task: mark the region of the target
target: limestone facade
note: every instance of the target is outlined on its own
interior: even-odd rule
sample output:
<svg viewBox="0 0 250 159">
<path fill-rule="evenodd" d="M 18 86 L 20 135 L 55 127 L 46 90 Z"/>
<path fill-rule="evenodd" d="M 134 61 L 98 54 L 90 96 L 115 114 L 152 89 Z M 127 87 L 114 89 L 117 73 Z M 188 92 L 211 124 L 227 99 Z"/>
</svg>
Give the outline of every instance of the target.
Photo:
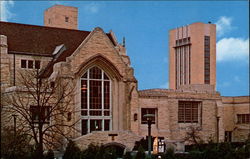
<svg viewBox="0 0 250 159">
<path fill-rule="evenodd" d="M 46 26 L 63 28 L 72 29 L 78 29 L 78 8 L 74 7 L 65 6 L 61 5 L 55 5 L 49 8 L 44 11 L 44 25 Z"/>
<path fill-rule="evenodd" d="M 204 85 L 200 82 L 196 85 L 188 85 L 184 86 L 179 89 L 160 89 L 138 90 L 138 82 L 135 77 L 133 69 L 130 65 L 130 60 L 126 53 L 126 47 L 118 43 L 113 32 L 107 33 L 98 27 L 90 32 L 86 32 L 86 36 L 80 42 L 75 49 L 69 53 L 65 50 L 55 56 L 52 54 L 55 48 L 61 44 L 54 45 L 52 50 L 46 54 L 37 52 L 37 54 L 26 53 L 21 50 L 13 55 L 13 36 L 7 31 L 0 31 L 1 37 L 0 47 L 1 59 L 1 93 L 10 87 L 18 85 L 18 81 L 14 81 L 18 75 L 16 74 L 26 68 L 22 68 L 20 63 L 22 59 L 31 60 L 41 60 L 41 70 L 46 73 L 46 78 L 52 79 L 59 78 L 72 83 L 75 87 L 75 94 L 72 99 L 73 103 L 71 107 L 76 110 L 71 122 L 79 121 L 75 128 L 80 131 L 72 133 L 70 137 L 82 148 L 86 148 L 87 144 L 94 143 L 103 144 L 112 143 L 121 144 L 129 150 L 132 150 L 134 143 L 142 138 L 147 136 L 147 124 L 142 122 L 142 109 L 153 108 L 155 111 L 155 122 L 152 126 L 152 135 L 156 137 L 163 137 L 167 141 L 174 141 L 188 144 L 184 139 L 191 126 L 198 128 L 198 133 L 205 142 L 211 140 L 225 141 L 225 132 L 231 132 L 232 137 L 232 141 L 243 141 L 249 135 L 250 129 L 249 124 L 237 124 L 237 114 L 250 114 L 250 101 L 249 96 L 243 97 L 224 97 L 214 90 L 215 82 L 215 76 L 211 77 L 212 85 Z M 81 134 L 82 129 L 81 121 L 83 118 L 81 114 L 81 78 L 91 67 L 97 67 L 104 71 L 111 81 L 111 98 L 110 102 L 111 114 L 111 124 L 108 131 L 93 131 L 85 135 Z M 199 103 L 197 107 L 197 121 L 184 123 L 179 120 L 180 102 L 194 102 Z M 57 28 L 46 27 L 47 30 L 68 32 L 72 30 L 61 30 Z M 7 24 L 17 28 L 23 26 L 12 23 Z M 8 27 L 5 22 L 0 22 L 1 26 Z M 43 29 L 43 26 L 33 26 L 37 29 Z M 72 39 L 66 39 L 65 44 Z M 201 78 L 196 78 L 203 80 L 204 71 Z M 45 46 L 49 44 L 43 41 Z M 69 44 L 65 48 L 70 48 Z M 112 138 L 112 134 L 116 135 Z"/>
<path fill-rule="evenodd" d="M 215 91 L 216 81 L 216 25 L 211 23 L 205 24 L 206 23 L 196 22 L 198 23 L 193 23 L 189 25 L 176 28 L 169 31 L 169 89 L 179 89 L 180 85 L 195 84 L 207 84 L 212 85 Z"/>
</svg>

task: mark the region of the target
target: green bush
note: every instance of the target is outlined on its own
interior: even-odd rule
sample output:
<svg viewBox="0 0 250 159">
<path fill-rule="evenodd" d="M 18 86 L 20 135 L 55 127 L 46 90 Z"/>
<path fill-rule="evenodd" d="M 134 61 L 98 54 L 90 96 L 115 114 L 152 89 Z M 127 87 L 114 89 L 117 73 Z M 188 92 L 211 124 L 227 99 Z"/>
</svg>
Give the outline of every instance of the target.
<svg viewBox="0 0 250 159">
<path fill-rule="evenodd" d="M 81 155 L 81 151 L 79 147 L 72 141 L 70 140 L 66 148 L 66 150 L 63 156 L 63 159 L 80 159 Z"/>
<path fill-rule="evenodd" d="M 51 150 L 48 150 L 47 154 L 45 155 L 45 159 L 54 159 L 54 154 L 53 150 L 49 149 Z"/>
<path fill-rule="evenodd" d="M 135 159 L 144 159 L 145 157 L 145 151 L 142 146 L 141 144 L 138 149 L 138 151 L 135 157 Z"/>
<path fill-rule="evenodd" d="M 83 150 L 81 157 L 82 155 L 82 159 L 95 159 L 97 155 L 98 157 L 100 155 L 100 153 L 98 153 L 100 149 L 100 147 L 93 144 L 90 144 L 87 149 Z"/>
<path fill-rule="evenodd" d="M 174 148 L 173 147 L 169 147 L 166 151 L 165 158 L 170 159 L 175 159 L 176 158 L 174 152 Z"/>
<path fill-rule="evenodd" d="M 15 134 L 13 128 L 9 127 L 5 127 L 2 131 L 2 137 L 1 135 L 2 143 L 2 150 L 1 148 L 2 155 L 4 159 L 29 159 L 34 151 L 34 145 L 32 145 L 30 144 L 31 138 L 28 136 L 30 135 L 25 134 L 21 131 L 19 131 L 17 130 Z"/>
<path fill-rule="evenodd" d="M 124 156 L 123 155 L 123 159 L 132 159 L 133 158 L 130 152 L 126 152 Z"/>
</svg>

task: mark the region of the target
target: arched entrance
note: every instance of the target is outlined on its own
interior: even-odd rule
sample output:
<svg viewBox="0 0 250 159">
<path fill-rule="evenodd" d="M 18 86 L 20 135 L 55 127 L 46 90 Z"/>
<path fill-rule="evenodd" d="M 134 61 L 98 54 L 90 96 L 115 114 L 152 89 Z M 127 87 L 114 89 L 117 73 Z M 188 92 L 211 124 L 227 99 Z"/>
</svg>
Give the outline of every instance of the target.
<svg viewBox="0 0 250 159">
<path fill-rule="evenodd" d="M 122 158 L 124 153 L 124 151 L 126 147 L 125 145 L 119 143 L 113 142 L 112 143 L 108 143 L 104 145 L 105 152 L 110 155 L 110 157 L 111 159 Z"/>
</svg>

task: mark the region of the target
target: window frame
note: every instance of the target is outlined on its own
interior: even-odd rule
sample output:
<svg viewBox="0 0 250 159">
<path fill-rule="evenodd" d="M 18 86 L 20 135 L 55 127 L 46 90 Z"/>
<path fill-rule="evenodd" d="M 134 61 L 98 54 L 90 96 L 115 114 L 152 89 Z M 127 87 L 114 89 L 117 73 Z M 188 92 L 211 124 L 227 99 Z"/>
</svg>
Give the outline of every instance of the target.
<svg viewBox="0 0 250 159">
<path fill-rule="evenodd" d="M 182 100 L 178 101 L 178 123 L 189 123 L 193 124 L 192 123 L 196 124 L 200 123 L 202 119 L 201 114 L 201 108 L 202 102 L 200 101 L 187 101 Z M 196 114 L 192 114 L 196 112 L 193 111 L 195 111 L 198 113 Z M 194 108 L 194 106 L 197 106 L 197 108 Z M 180 107 L 183 106 L 183 108 Z M 191 112 L 190 113 L 190 114 L 187 113 Z M 193 104 L 198 104 L 196 105 Z M 181 105 L 182 104 L 184 105 Z M 182 111 L 184 112 L 181 112 Z M 189 118 L 191 119 L 188 119 Z"/>
<path fill-rule="evenodd" d="M 157 122 L 157 117 L 158 109 L 156 108 L 149 107 L 151 108 L 141 108 L 141 124 L 147 124 L 147 120 L 145 120 L 144 116 L 146 114 L 153 114 L 148 112 L 151 111 L 155 110 L 154 111 L 154 115 L 155 115 L 153 119 L 155 120 L 152 120 L 151 124 L 156 124 Z M 143 111 L 146 111 L 146 113 L 144 114 Z"/>
<path fill-rule="evenodd" d="M 23 59 L 22 58 L 20 62 L 21 68 L 25 69 L 26 67 L 27 69 L 27 60 Z"/>
<path fill-rule="evenodd" d="M 52 107 L 50 106 L 37 106 L 31 105 L 29 108 L 30 113 L 31 115 L 31 119 L 33 124 L 39 124 L 39 114 L 42 112 L 43 114 L 41 115 L 42 119 L 40 120 L 44 121 L 43 124 L 50 124 L 51 117 L 52 116 L 47 114 L 51 113 L 51 111 Z M 38 118 L 38 119 L 34 119 L 34 116 Z"/>
<path fill-rule="evenodd" d="M 41 62 L 42 64 L 41 60 L 37 60 L 25 59 L 20 59 L 20 68 L 23 69 L 41 69 Z"/>
<path fill-rule="evenodd" d="M 33 69 L 34 67 L 34 61 L 32 60 L 26 60 L 28 61 L 28 65 L 27 68 L 29 69 Z"/>
<path fill-rule="evenodd" d="M 250 114 L 237 114 L 237 124 L 250 124 Z"/>
<path fill-rule="evenodd" d="M 67 22 L 69 22 L 69 17 L 67 16 L 65 16 L 65 22 L 69 23 Z"/>
<path fill-rule="evenodd" d="M 91 133 L 91 121 L 94 120 L 102 120 L 101 126 L 101 130 L 94 130 L 97 131 L 111 131 L 112 129 L 112 80 L 104 70 L 97 66 L 93 66 L 93 67 L 88 68 L 83 74 L 80 79 L 80 86 L 81 90 L 80 92 L 81 100 L 80 98 L 81 120 L 81 134 L 84 135 Z M 91 93 L 90 86 L 91 81 L 97 81 L 101 82 L 101 109 L 90 109 L 90 91 Z M 105 82 L 109 82 L 109 108 L 107 109 L 105 109 L 105 100 L 104 96 L 105 91 L 104 84 Z M 87 108 L 82 108 L 82 81 L 86 81 L 86 83 L 85 87 L 83 87 L 86 91 L 87 95 L 86 99 L 87 104 Z M 101 69 L 101 78 L 99 79 L 94 78 L 90 78 L 90 70 L 94 68 L 97 67 L 100 71 Z M 85 133 L 83 132 L 82 121 L 82 120 L 87 120 L 87 133 L 85 128 Z M 90 111 L 101 111 L 101 115 L 90 115 Z M 105 129 L 105 121 L 106 123 L 108 119 L 109 121 L 109 130 Z M 109 115 L 107 115 L 107 111 L 109 111 Z"/>
</svg>

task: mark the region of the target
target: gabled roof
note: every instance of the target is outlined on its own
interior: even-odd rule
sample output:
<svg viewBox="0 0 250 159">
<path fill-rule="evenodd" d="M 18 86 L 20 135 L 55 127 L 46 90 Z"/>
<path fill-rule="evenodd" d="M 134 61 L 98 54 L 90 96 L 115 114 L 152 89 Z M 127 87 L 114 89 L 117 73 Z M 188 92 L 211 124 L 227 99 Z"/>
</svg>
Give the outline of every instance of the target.
<svg viewBox="0 0 250 159">
<path fill-rule="evenodd" d="M 56 46 L 63 44 L 67 48 L 57 59 L 50 62 L 48 67 L 53 67 L 54 63 L 66 60 L 66 57 L 70 56 L 77 48 L 90 33 L 90 31 L 85 31 L 69 29 L 50 27 L 22 24 L 6 22 L 0 22 L 0 35 L 4 35 L 7 36 L 8 52 L 11 53 L 22 54 L 42 56 L 51 56 L 51 58 Z M 115 45 L 114 39 L 112 37 L 110 33 L 106 34 L 114 45 Z M 51 69 L 48 74 L 52 73 L 52 69 Z"/>
<path fill-rule="evenodd" d="M 0 34 L 7 36 L 8 50 L 10 53 L 13 52 L 18 53 L 38 55 L 47 56 L 51 56 L 56 46 L 63 44 L 65 45 L 67 49 L 65 53 L 69 54 L 73 52 L 88 35 L 91 32 L 87 31 L 83 31 L 67 29 L 50 27 L 38 26 L 33 25 L 21 24 L 5 22 L 0 22 Z"/>
</svg>

